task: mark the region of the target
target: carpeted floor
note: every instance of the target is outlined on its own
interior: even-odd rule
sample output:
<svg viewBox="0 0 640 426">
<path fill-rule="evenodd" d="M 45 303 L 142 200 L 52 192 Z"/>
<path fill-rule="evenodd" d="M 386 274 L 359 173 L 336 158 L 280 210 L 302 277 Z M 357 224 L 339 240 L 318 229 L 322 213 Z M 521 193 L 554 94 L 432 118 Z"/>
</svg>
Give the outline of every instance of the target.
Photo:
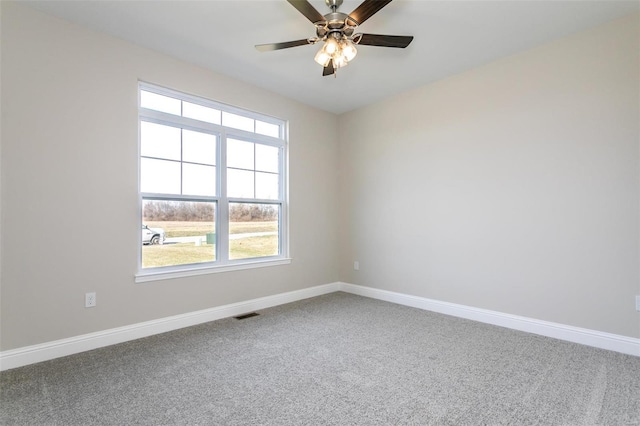
<svg viewBox="0 0 640 426">
<path fill-rule="evenodd" d="M 640 358 L 629 356 L 342 293 L 335 293 L 261 311 L 259 316 L 238 320 L 231 318 L 0 373 L 0 424 L 8 425 L 412 425 L 640 425 Z"/>
</svg>

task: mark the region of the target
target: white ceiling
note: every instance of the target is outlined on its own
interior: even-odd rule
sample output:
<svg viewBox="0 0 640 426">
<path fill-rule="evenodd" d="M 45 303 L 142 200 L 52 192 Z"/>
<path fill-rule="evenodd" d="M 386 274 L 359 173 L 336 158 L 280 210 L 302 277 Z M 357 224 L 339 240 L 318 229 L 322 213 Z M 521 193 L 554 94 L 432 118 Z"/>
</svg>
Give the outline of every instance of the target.
<svg viewBox="0 0 640 426">
<path fill-rule="evenodd" d="M 319 46 L 303 46 L 260 54 L 253 46 L 257 44 L 304 39 L 315 35 L 313 25 L 285 0 L 133 1 L 128 0 L 86 1 L 40 1 L 25 3 L 48 13 L 165 53 L 328 111 L 339 113 L 355 109 L 397 93 L 449 76 L 514 53 L 640 10 L 640 2 L 607 0 L 593 1 L 545 1 L 537 0 L 467 1 L 395 0 L 363 24 L 357 32 L 415 36 L 412 44 L 405 49 L 358 46 L 358 55 L 348 67 L 339 70 L 337 78 L 321 76 L 322 68 L 312 60 Z M 345 0 L 339 11 L 349 13 L 360 4 L 361 0 Z M 330 12 L 322 0 L 309 0 L 322 15 Z"/>
</svg>

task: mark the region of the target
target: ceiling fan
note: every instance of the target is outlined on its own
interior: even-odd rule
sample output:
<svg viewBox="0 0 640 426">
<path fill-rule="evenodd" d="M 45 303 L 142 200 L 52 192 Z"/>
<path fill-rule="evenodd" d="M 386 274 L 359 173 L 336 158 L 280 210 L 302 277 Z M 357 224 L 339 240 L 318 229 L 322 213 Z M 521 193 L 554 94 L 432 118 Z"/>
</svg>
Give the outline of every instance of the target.
<svg viewBox="0 0 640 426">
<path fill-rule="evenodd" d="M 316 29 L 316 36 L 306 39 L 277 43 L 255 45 L 256 49 L 262 52 L 284 49 L 299 46 L 324 42 L 323 47 L 319 50 L 314 59 L 318 63 L 323 66 L 323 76 L 335 75 L 337 69 L 346 66 L 357 54 L 356 45 L 363 45 L 402 48 L 408 47 L 414 36 L 383 35 L 355 33 L 356 28 L 393 0 L 366 0 L 348 15 L 337 11 L 343 0 L 324 0 L 331 12 L 323 16 L 306 0 L 286 0 L 315 25 Z"/>
</svg>

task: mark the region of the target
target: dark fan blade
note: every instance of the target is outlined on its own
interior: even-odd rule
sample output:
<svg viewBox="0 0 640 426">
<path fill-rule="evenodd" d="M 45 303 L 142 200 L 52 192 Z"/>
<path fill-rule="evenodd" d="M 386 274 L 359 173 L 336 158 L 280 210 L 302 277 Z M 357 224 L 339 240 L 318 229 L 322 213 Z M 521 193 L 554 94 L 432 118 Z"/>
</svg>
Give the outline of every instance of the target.
<svg viewBox="0 0 640 426">
<path fill-rule="evenodd" d="M 354 21 L 358 25 L 360 25 L 381 9 L 393 0 L 366 0 L 358 6 L 354 11 L 349 14 L 349 18 Z"/>
<path fill-rule="evenodd" d="M 314 23 L 325 21 L 324 16 L 319 13 L 307 0 L 286 0 L 301 13 L 310 21 Z"/>
<path fill-rule="evenodd" d="M 403 48 L 407 47 L 411 42 L 413 40 L 413 36 L 403 36 L 385 35 L 367 34 L 363 34 L 357 45 L 365 45 L 386 47 Z"/>
<path fill-rule="evenodd" d="M 335 71 L 333 63 L 333 59 L 331 59 L 329 63 L 326 67 L 323 68 L 323 76 L 331 75 L 335 73 Z"/>
<path fill-rule="evenodd" d="M 255 46 L 257 50 L 262 52 L 271 51 L 289 48 L 299 46 L 310 44 L 308 39 L 301 39 L 303 40 L 298 40 L 286 42 L 277 43 L 263 44 Z"/>
</svg>

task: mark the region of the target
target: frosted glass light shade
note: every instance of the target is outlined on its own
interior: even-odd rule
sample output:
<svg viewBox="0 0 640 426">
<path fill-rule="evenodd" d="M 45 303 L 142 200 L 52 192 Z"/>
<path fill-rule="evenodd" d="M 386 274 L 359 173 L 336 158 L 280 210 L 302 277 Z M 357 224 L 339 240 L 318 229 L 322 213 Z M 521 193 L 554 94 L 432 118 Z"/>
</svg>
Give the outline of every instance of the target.
<svg viewBox="0 0 640 426">
<path fill-rule="evenodd" d="M 338 42 L 335 38 L 329 37 L 326 42 L 323 48 L 327 54 L 332 55 L 338 51 L 340 47 Z"/>
<path fill-rule="evenodd" d="M 319 64 L 325 67 L 328 65 L 331 59 L 331 55 L 329 55 L 323 48 L 319 50 L 315 56 L 314 60 Z"/>
<path fill-rule="evenodd" d="M 343 43 L 342 48 L 342 53 L 346 60 L 346 61 L 350 61 L 356 57 L 357 51 L 354 44 L 349 40 L 347 40 Z"/>
</svg>

